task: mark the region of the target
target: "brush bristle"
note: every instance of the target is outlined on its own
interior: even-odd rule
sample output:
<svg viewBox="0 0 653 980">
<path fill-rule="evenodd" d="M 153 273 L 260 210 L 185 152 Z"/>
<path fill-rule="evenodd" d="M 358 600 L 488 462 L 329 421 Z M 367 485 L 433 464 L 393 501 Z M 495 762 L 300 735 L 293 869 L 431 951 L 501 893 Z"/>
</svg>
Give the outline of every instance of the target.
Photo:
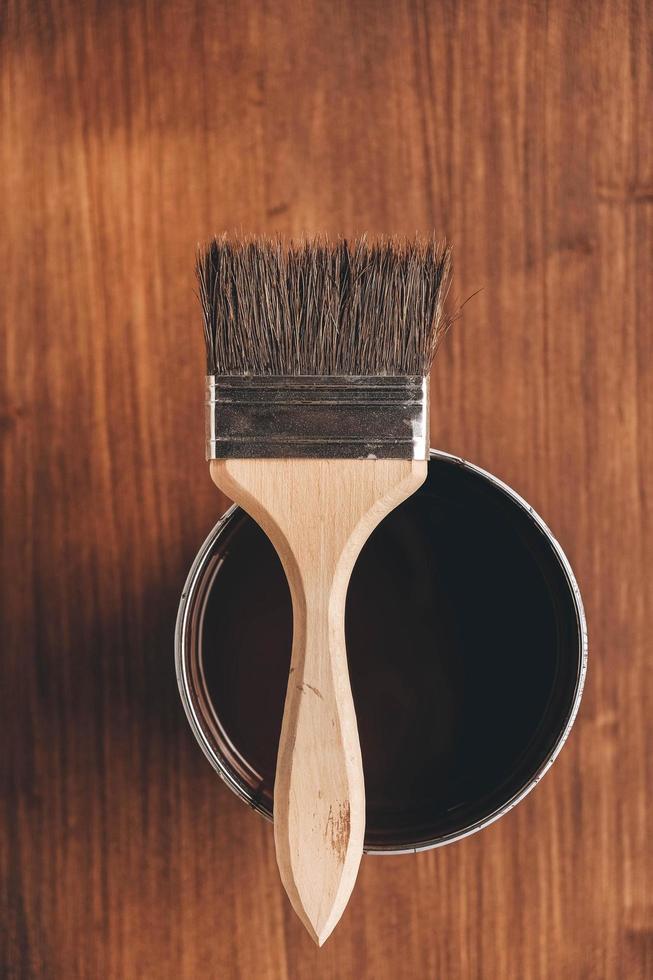
<svg viewBox="0 0 653 980">
<path fill-rule="evenodd" d="M 442 305 L 448 289 L 451 258 L 450 247 L 435 240 L 389 239 L 369 243 L 365 238 L 334 243 L 321 239 L 284 243 L 277 239 L 235 239 L 224 237 L 216 238 L 198 254 L 197 269 L 200 300 L 203 307 L 208 375 L 301 376 L 426 376 L 440 340 L 449 323 Z"/>
</svg>

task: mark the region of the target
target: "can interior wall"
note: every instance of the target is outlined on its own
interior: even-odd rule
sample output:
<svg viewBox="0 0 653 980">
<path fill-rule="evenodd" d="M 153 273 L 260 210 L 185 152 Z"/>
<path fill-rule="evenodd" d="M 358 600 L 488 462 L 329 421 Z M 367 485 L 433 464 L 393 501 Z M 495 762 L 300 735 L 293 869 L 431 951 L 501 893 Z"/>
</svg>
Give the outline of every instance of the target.
<svg viewBox="0 0 653 980">
<path fill-rule="evenodd" d="M 432 450 L 426 484 L 377 527 L 358 559 L 348 591 L 346 619 L 348 658 L 365 770 L 367 806 L 366 852 L 389 853 L 431 848 L 472 833 L 504 814 L 532 789 L 555 758 L 571 728 L 580 700 L 586 666 L 587 637 L 581 597 L 567 558 L 544 523 L 521 497 L 490 474 L 456 457 Z M 274 773 L 292 639 L 292 616 L 289 592 L 279 560 L 261 529 L 235 506 L 219 520 L 197 555 L 182 595 L 177 622 L 176 657 L 180 691 L 191 726 L 208 759 L 234 791 L 267 817 L 271 817 Z"/>
</svg>

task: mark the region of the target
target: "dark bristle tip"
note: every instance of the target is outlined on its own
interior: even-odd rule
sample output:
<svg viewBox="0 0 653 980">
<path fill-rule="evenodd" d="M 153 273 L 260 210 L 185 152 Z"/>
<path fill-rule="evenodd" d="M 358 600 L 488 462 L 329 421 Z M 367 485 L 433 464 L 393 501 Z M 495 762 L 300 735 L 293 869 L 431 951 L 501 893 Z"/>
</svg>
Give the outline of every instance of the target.
<svg viewBox="0 0 653 980">
<path fill-rule="evenodd" d="M 287 243 L 272 238 L 243 238 L 217 237 L 198 253 L 197 274 L 204 319 L 208 375 L 297 376 L 365 375 L 370 376 L 425 376 L 450 321 L 442 309 L 450 281 L 451 247 L 434 239 L 338 240 L 335 244 L 320 238 Z"/>
</svg>

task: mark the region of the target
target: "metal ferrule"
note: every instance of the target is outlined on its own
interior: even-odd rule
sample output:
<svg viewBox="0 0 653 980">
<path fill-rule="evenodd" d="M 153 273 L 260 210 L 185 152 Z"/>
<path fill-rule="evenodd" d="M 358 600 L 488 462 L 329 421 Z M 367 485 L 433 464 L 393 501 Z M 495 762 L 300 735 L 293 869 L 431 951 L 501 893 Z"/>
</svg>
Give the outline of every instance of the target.
<svg viewBox="0 0 653 980">
<path fill-rule="evenodd" d="M 429 450 L 428 403 L 428 379 L 423 377 L 299 376 L 264 377 L 211 375 L 206 378 L 206 459 L 256 458 L 427 459 Z"/>
</svg>

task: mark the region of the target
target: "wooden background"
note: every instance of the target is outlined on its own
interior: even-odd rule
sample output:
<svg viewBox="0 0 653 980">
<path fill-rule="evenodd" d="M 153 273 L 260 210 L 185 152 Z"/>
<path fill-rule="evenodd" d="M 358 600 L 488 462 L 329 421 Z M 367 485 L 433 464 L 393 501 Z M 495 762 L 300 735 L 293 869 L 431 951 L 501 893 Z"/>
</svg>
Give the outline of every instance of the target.
<svg viewBox="0 0 653 980">
<path fill-rule="evenodd" d="M 275 2 L 5 0 L 0 6 L 0 210 L 2 586 L 2 976 L 94 980 L 323 977 L 637 980 L 653 974 L 650 824 L 653 618 L 650 484 L 653 464 L 653 135 L 652 8 L 645 0 L 493 2 L 279 0 Z M 502 821 L 457 845 L 417 856 L 365 859 L 347 916 L 322 951 L 316 950 L 289 908 L 276 875 L 271 827 L 250 812 L 220 783 L 193 740 L 178 700 L 171 653 L 176 604 L 188 566 L 221 506 L 203 461 L 203 350 L 193 278 L 194 246 L 213 232 L 240 228 L 253 232 L 427 232 L 435 228 L 455 243 L 457 297 L 479 290 L 438 356 L 433 381 L 433 444 L 484 466 L 514 486 L 543 514 L 566 549 L 584 592 L 590 632 L 590 672 L 578 723 L 560 759 L 535 793 Z"/>
</svg>

